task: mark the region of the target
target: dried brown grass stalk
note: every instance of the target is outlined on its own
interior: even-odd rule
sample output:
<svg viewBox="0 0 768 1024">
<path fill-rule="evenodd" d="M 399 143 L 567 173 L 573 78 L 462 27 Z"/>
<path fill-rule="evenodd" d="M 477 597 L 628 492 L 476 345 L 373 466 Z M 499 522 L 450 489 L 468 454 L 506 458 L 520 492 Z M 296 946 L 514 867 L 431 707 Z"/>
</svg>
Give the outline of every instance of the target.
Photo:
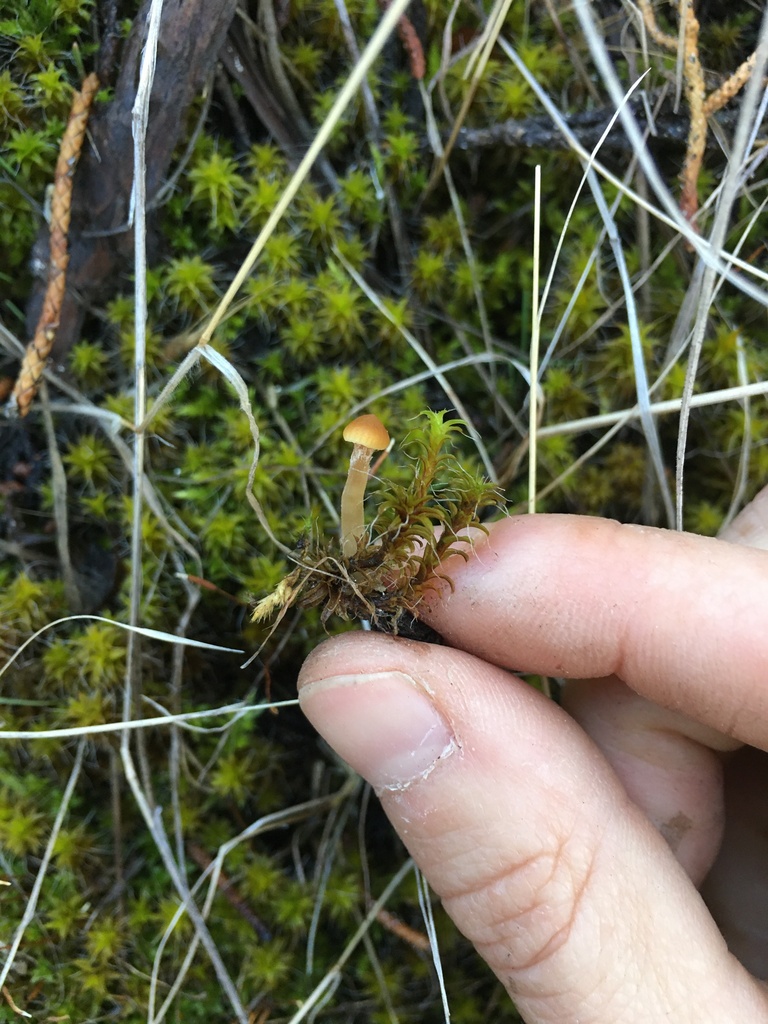
<svg viewBox="0 0 768 1024">
<path fill-rule="evenodd" d="M 680 0 L 679 15 L 683 33 L 683 78 L 689 110 L 690 122 L 686 152 L 680 176 L 682 187 L 679 206 L 687 219 L 692 220 L 698 209 L 698 181 L 705 151 L 708 126 L 704 111 L 705 85 L 698 47 L 700 24 L 695 13 L 693 0 Z"/>
<path fill-rule="evenodd" d="M 721 109 L 745 86 L 751 75 L 756 61 L 756 54 L 754 51 L 724 83 L 711 93 L 704 102 L 704 116 L 709 116 Z"/>
<path fill-rule="evenodd" d="M 647 31 L 654 41 L 663 47 L 674 51 L 677 47 L 677 38 L 664 32 L 660 29 L 656 20 L 654 11 L 650 4 L 649 0 L 638 0 L 638 5 L 642 15 Z"/>
<path fill-rule="evenodd" d="M 430 943 L 427 936 L 406 924 L 384 908 L 380 908 L 376 916 L 377 921 L 387 930 L 419 952 L 424 953 L 430 951 Z"/>
<path fill-rule="evenodd" d="M 685 157 L 680 176 L 682 185 L 680 201 L 680 208 L 688 220 L 692 220 L 698 209 L 698 180 L 704 156 L 708 131 L 708 118 L 732 100 L 748 81 L 755 64 L 754 53 L 737 68 L 729 78 L 707 96 L 703 72 L 699 55 L 699 35 L 700 25 L 695 13 L 694 0 L 679 0 L 678 14 L 683 36 L 683 54 L 682 63 L 685 92 L 690 114 L 690 124 Z M 678 48 L 678 39 L 662 31 L 657 24 L 654 12 L 649 0 L 637 0 L 648 34 L 661 46 L 675 53 Z"/>
<path fill-rule="evenodd" d="M 397 23 L 397 33 L 408 57 L 411 74 L 414 79 L 419 81 L 424 78 L 426 71 L 426 61 L 422 44 L 413 23 L 406 14 L 402 14 Z M 389 8 L 391 0 L 379 0 L 379 5 L 384 12 Z"/>
<path fill-rule="evenodd" d="M 28 413 L 53 344 L 59 321 L 66 283 L 66 274 L 69 258 L 68 245 L 73 177 L 84 139 L 91 106 L 99 85 L 98 77 L 92 73 L 84 80 L 81 90 L 74 95 L 69 117 L 61 142 L 55 173 L 50 215 L 50 237 L 47 285 L 42 308 L 33 338 L 28 344 L 10 401 L 11 410 L 16 411 L 21 418 Z"/>
<path fill-rule="evenodd" d="M 409 18 L 404 13 L 398 22 L 397 31 L 402 44 L 408 55 L 412 77 L 419 81 L 424 78 L 426 71 L 426 61 L 422 45 L 415 28 Z"/>
</svg>

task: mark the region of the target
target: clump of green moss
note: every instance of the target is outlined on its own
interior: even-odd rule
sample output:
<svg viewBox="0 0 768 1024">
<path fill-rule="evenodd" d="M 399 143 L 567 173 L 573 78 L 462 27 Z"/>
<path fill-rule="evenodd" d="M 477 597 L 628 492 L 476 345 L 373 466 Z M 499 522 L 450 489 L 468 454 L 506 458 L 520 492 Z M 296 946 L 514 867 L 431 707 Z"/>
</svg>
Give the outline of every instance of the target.
<svg viewBox="0 0 768 1024">
<path fill-rule="evenodd" d="M 191 652 L 184 661 L 183 690 L 168 701 L 174 661 L 167 647 L 146 642 L 140 668 L 144 696 L 174 710 L 205 709 L 252 695 L 268 675 L 276 697 L 292 697 L 295 668 L 323 631 L 360 618 L 402 633 L 444 558 L 499 499 L 477 471 L 453 421 L 430 413 L 386 465 L 374 515 L 358 549 L 346 557 L 337 539 L 332 496 L 341 491 L 347 451 L 335 438 L 352 408 L 385 409 L 391 433 L 404 437 L 423 408 L 441 409 L 448 400 L 412 339 L 450 378 L 516 503 L 527 498 L 521 435 L 506 409 L 521 415 L 527 387 L 508 362 L 528 359 L 534 165 L 542 165 L 542 265 L 547 268 L 583 169 L 572 153 L 500 145 L 451 154 L 460 220 L 442 184 L 424 195 L 432 164 L 424 108 L 395 39 L 368 76 L 379 124 L 372 127 L 359 97 L 350 106 L 327 151 L 328 167 L 303 186 L 214 340 L 247 381 L 263 444 L 253 486 L 273 536 L 300 562 L 297 567 L 267 538 L 243 500 L 252 459 L 252 436 L 225 383 L 208 367 L 187 377 L 153 423 L 147 446 L 147 483 L 157 500 L 142 518 L 143 624 L 167 628 L 181 620 L 191 573 L 221 589 L 204 591 L 189 624 L 189 634 L 233 647 L 259 645 L 267 628 L 246 623 L 250 595 L 282 593 L 273 613 L 295 603 L 303 613 L 286 617 L 267 666 L 243 673 L 236 658 Z M 160 938 L 179 907 L 162 863 L 127 793 L 115 744 L 106 737 L 88 740 L 87 801 L 76 793 L 8 990 L 24 1011 L 73 1019 L 145 1020 L 148 984 Z M 215 939 L 253 1012 L 286 1019 L 336 956 L 403 854 L 375 809 L 361 844 L 357 793 L 346 802 L 230 852 L 225 871 L 239 908 L 219 892 L 211 916 Z M 148 393 L 153 400 L 185 354 L 281 195 L 304 139 L 282 150 L 261 126 L 238 81 L 228 83 L 242 125 L 231 120 L 217 79 L 206 123 L 196 126 L 201 97 L 176 161 L 172 195 L 154 212 L 164 243 L 149 277 Z M 31 248 L 40 224 L 71 94 L 94 61 L 99 36 L 90 0 L 32 0 L 0 15 L 0 276 L 5 324 L 23 340 Z M 158 806 L 177 808 L 189 876 L 247 823 L 335 788 L 344 777 L 319 751 L 298 713 L 246 716 L 226 731 L 179 732 L 180 779 L 171 770 L 165 733 L 153 729 L 143 751 Z M 623 294 L 595 204 L 583 195 L 572 218 L 541 325 L 543 347 L 581 282 L 581 289 L 542 380 L 544 425 L 551 426 L 632 405 L 635 392 Z M 46 435 L 35 411 L 16 434 L 3 494 L 4 563 L 0 568 L 0 638 L 7 656 L 36 630 L 68 612 L 58 559 Z M 113 627 L 72 622 L 29 647 L 3 679 L 3 728 L 91 727 L 119 718 L 126 645 Z M 77 570 L 107 552 L 115 575 L 97 610 L 125 620 L 131 473 L 103 420 L 66 411 L 55 388 L 54 433 L 66 472 L 71 554 Z M 71 768 L 72 740 L 0 744 L 0 844 L 4 851 L 4 920 L 20 921 Z M 440 1020 L 426 959 L 378 924 L 369 951 L 351 959 L 343 980 L 345 1013 L 370 1020 Z M 616 215 L 630 273 L 638 289 L 643 351 L 651 380 L 667 365 L 669 337 L 692 269 L 652 217 L 641 246 L 638 210 L 624 198 Z M 81 340 L 68 353 L 68 379 L 97 410 L 132 418 L 134 313 L 128 272 L 102 307 L 89 311 Z M 277 33 L 282 62 L 308 123 L 327 112 L 351 59 L 333 0 L 298 0 Z M 548 493 L 538 508 L 638 519 L 649 486 L 642 434 L 631 424 Z M 715 533 L 736 487 L 747 415 L 737 407 L 694 411 L 687 471 L 688 527 Z M 558 32 L 542 5 L 517 4 L 505 24 L 524 61 L 567 114 L 583 111 L 586 88 L 566 54 L 565 41 L 589 61 L 573 15 L 563 10 Z M 443 69 L 432 93 L 437 128 L 446 138 L 467 92 L 465 47 L 479 38 L 483 21 L 472 6 L 427 0 L 423 40 L 430 77 Z M 714 314 L 723 318 L 704 346 L 699 389 L 732 387 L 743 367 L 750 381 L 768 374 L 755 307 L 725 286 Z M 442 919 L 440 943 L 454 1014 L 463 1021 L 517 1019 Z M 469 129 L 541 115 L 529 84 L 496 51 L 464 124 Z M 754 46 L 759 18 L 757 10 L 708 19 L 701 41 L 707 69 L 727 74 Z M 206 959 L 196 958 L 173 1010 L 185 1022 L 232 1019 Z M 601 430 L 543 437 L 538 445 L 539 483 L 547 488 L 589 451 Z M 747 470 L 752 482 L 768 477 L 768 414 L 753 400 Z M 189 947 L 191 927 L 178 924 L 158 966 L 158 989 L 168 991 Z M 381 13 L 375 0 L 346 4 L 357 40 L 368 39 Z M 416 895 L 406 885 L 393 907 L 410 926 L 420 926 Z M 658 420 L 663 455 L 672 466 L 677 425 L 675 416 Z M 685 369 L 677 365 L 653 397 L 679 397 Z M 745 192 L 728 245 L 734 249 L 753 210 Z M 338 254 L 378 291 L 378 308 L 344 269 Z M 248 0 L 238 32 L 259 24 L 260 5 Z M 312 967 L 307 966 L 306 933 L 320 904 Z M 623 175 L 628 155 L 605 149 L 600 158 Z M 680 164 L 672 147 L 661 162 L 673 182 Z M 248 39 L 255 60 L 263 54 L 261 28 Z M 674 59 L 663 57 L 654 80 L 674 71 Z M 119 13 L 129 19 L 140 5 L 132 0 Z"/>
<path fill-rule="evenodd" d="M 425 412 L 423 428 L 412 432 L 402 447 L 412 466 L 412 478 L 408 484 L 388 483 L 378 492 L 379 508 L 369 531 L 363 536 L 352 554 L 345 554 L 342 544 L 311 535 L 302 540 L 296 568 L 278 584 L 273 593 L 258 603 L 252 617 L 257 622 L 279 610 L 282 616 L 294 603 L 303 608 L 322 607 L 321 622 L 325 623 L 333 614 L 343 619 L 368 619 L 374 628 L 395 633 L 403 632 L 408 621 L 414 618 L 425 591 L 441 580 L 452 581 L 440 571 L 444 560 L 455 553 L 467 558 L 468 531 L 482 528 L 481 511 L 504 501 L 497 488 L 465 466 L 446 446 L 462 427 L 462 421 L 446 419 L 445 413 Z"/>
</svg>

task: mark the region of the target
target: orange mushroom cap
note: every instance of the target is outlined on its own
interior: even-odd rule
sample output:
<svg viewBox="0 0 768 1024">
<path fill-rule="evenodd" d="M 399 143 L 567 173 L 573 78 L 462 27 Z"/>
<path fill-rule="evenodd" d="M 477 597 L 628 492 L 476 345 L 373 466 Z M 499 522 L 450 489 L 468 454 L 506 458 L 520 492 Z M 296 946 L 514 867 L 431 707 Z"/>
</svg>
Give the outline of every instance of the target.
<svg viewBox="0 0 768 1024">
<path fill-rule="evenodd" d="M 390 439 L 388 432 L 379 418 L 373 414 L 363 414 L 352 421 L 344 428 L 343 437 L 346 441 L 361 445 L 374 450 L 384 449 L 389 445 Z"/>
</svg>

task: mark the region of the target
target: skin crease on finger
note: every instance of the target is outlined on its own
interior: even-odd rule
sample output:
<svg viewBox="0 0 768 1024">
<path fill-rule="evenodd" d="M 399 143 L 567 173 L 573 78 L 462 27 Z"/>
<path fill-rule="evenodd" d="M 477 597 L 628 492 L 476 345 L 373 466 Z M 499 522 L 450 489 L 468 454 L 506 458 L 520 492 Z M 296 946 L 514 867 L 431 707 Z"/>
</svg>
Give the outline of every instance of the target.
<svg viewBox="0 0 768 1024">
<path fill-rule="evenodd" d="M 658 612 L 655 625 L 656 644 L 674 654 L 666 685 L 675 687 L 690 715 L 706 713 L 707 693 L 698 696 L 704 686 L 732 702 L 714 721 L 718 726 L 754 715 L 754 727 L 736 733 L 739 738 L 765 747 L 766 656 L 751 650 L 768 632 L 754 617 L 754 610 L 764 608 L 765 559 L 754 548 L 768 549 L 768 487 L 747 506 L 723 534 L 727 543 L 589 520 L 575 536 L 568 521 L 563 535 L 559 526 L 538 545 L 552 564 L 551 575 L 563 588 L 562 559 L 572 564 L 563 549 L 578 550 L 580 564 L 586 559 L 596 566 L 592 580 L 585 572 L 580 590 L 591 595 L 596 578 L 605 594 L 628 594 L 621 577 L 629 579 L 641 606 Z M 662 833 L 694 881 L 700 883 L 718 852 L 724 816 L 726 827 L 722 848 L 703 889 L 720 928 L 745 965 L 760 977 L 768 978 L 768 804 L 764 797 L 768 776 L 768 757 L 761 751 L 752 751 L 753 777 L 740 777 L 741 802 L 724 814 L 720 761 L 706 748 L 725 750 L 732 746 L 715 730 L 708 735 L 695 720 L 644 699 L 615 677 L 566 683 L 562 702 L 603 751 L 630 795 Z M 720 597 L 719 614 L 710 629 L 697 629 L 696 636 L 708 633 L 703 649 L 719 643 L 730 663 L 720 676 L 711 670 L 714 657 L 685 658 L 687 647 L 676 638 L 707 620 L 699 617 L 701 588 Z M 514 557 L 532 528 L 542 527 L 541 518 L 527 521 L 515 544 L 501 544 L 503 562 L 515 576 Z M 640 646 L 643 636 L 655 632 L 634 622 L 626 630 L 627 642 Z M 593 595 L 581 602 L 585 620 L 594 620 Z M 654 687 L 652 678 L 645 694 L 662 702 L 667 691 Z M 741 593 L 734 604 L 728 599 L 736 575 Z M 579 548 L 579 532 L 586 533 L 592 553 Z M 560 592 L 544 597 L 560 612 Z M 743 674 L 736 656 L 746 653 L 748 672 Z M 668 617 L 669 629 L 663 617 L 682 604 L 683 612 Z M 637 673 L 631 680 L 642 690 L 645 679 Z M 696 662 L 710 662 L 696 678 Z M 655 571 L 646 578 L 643 566 L 655 565 Z M 663 590 L 661 601 L 654 600 L 661 582 Z M 741 756 L 735 760 L 732 773 L 738 772 Z M 606 629 L 617 628 L 608 618 Z M 566 573 L 566 585 L 575 573 Z M 737 552 L 730 544 L 745 546 Z M 574 601 L 566 591 L 565 603 Z"/>
<path fill-rule="evenodd" d="M 768 803 L 765 799 L 768 783 L 768 754 L 748 747 L 734 757 L 729 756 L 724 763 L 706 748 L 720 748 L 693 720 L 643 699 L 614 677 L 609 679 L 567 681 L 561 694 L 561 703 L 597 744 L 618 775 L 629 795 L 661 832 L 695 883 L 700 884 L 707 874 L 702 893 L 730 947 L 745 966 L 759 978 L 768 978 Z M 764 488 L 720 534 L 722 540 L 754 548 L 768 549 L 768 488 Z"/>
<path fill-rule="evenodd" d="M 725 779 L 726 822 L 724 840 L 717 859 L 702 888 L 702 895 L 734 954 L 757 977 L 768 980 L 768 805 L 765 798 L 768 787 L 768 754 L 745 746 L 726 766 Z"/>
<path fill-rule="evenodd" d="M 579 1021 L 643 1024 L 669 1019 L 681 1023 L 768 1021 L 764 995 L 727 951 L 706 909 L 658 833 L 630 800 L 599 752 L 561 709 L 506 672 L 459 651 L 380 636 L 348 634 L 320 646 L 307 661 L 299 680 L 303 710 L 350 764 L 370 778 L 371 747 L 391 734 L 392 703 L 376 701 L 377 673 L 407 674 L 432 700 L 456 737 L 427 772 L 415 775 L 409 785 L 378 788 L 386 812 L 450 914 L 508 988 L 525 1019 L 533 1024 L 570 1024 Z M 349 740 L 364 718 L 368 742 Z M 345 673 L 328 688 L 328 676 Z"/>
<path fill-rule="evenodd" d="M 641 808 L 663 836 L 695 884 L 700 884 L 711 867 L 720 847 L 725 816 L 722 787 L 722 760 L 715 751 L 723 748 L 729 741 L 678 712 L 669 711 L 639 696 L 614 676 L 607 679 L 567 681 L 561 694 L 561 704 L 595 742 L 618 776 L 631 799 Z"/>
<path fill-rule="evenodd" d="M 702 888 L 703 895 L 730 948 L 754 975 L 768 980 L 768 800 L 768 753 L 747 747 L 725 762 L 725 826 L 723 840 L 717 859 Z M 768 551 L 768 487 L 764 487 L 721 533 L 721 537 L 730 542 Z"/>
</svg>

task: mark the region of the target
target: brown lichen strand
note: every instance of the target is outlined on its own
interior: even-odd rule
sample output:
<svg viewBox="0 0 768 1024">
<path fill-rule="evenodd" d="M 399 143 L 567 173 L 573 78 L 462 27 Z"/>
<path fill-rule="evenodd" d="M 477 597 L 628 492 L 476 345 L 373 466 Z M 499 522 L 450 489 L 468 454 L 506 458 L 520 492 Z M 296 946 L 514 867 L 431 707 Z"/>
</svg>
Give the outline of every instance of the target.
<svg viewBox="0 0 768 1024">
<path fill-rule="evenodd" d="M 56 166 L 51 204 L 49 258 L 47 285 L 42 308 L 33 338 L 28 344 L 11 398 L 11 407 L 22 417 L 26 416 L 39 386 L 39 382 L 52 348 L 59 321 L 65 291 L 67 266 L 69 262 L 68 237 L 74 172 L 81 152 L 91 107 L 99 86 L 98 77 L 92 73 L 86 77 L 81 90 L 74 95 L 68 121 L 61 142 Z"/>
</svg>

